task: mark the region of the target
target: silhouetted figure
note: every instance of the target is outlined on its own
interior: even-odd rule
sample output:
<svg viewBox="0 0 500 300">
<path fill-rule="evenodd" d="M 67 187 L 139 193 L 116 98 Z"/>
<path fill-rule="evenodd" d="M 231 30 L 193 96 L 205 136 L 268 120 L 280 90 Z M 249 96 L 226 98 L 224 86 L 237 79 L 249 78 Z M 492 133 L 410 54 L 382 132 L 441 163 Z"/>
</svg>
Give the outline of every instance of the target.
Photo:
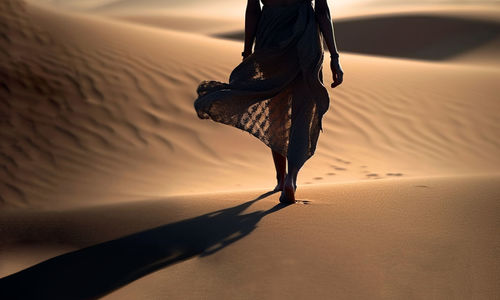
<svg viewBox="0 0 500 300">
<path fill-rule="evenodd" d="M 277 174 L 278 183 L 275 190 L 282 190 L 280 201 L 284 203 L 295 203 L 296 180 L 298 172 L 305 162 L 314 154 L 320 130 L 322 130 L 322 118 L 329 106 L 329 97 L 322 78 L 323 49 L 322 36 L 331 54 L 331 68 L 334 82 L 332 89 L 343 82 L 343 74 L 335 42 L 333 27 L 329 9 L 326 0 L 316 0 L 314 9 L 310 0 L 262 0 L 263 4 L 262 9 L 258 0 L 248 0 L 245 21 L 245 43 L 242 62 L 230 73 L 229 83 L 213 81 L 203 81 L 197 89 L 198 97 L 194 103 L 198 116 L 203 119 L 209 119 L 245 130 L 259 139 L 271 148 Z M 285 169 L 288 158 L 288 175 Z"/>
</svg>

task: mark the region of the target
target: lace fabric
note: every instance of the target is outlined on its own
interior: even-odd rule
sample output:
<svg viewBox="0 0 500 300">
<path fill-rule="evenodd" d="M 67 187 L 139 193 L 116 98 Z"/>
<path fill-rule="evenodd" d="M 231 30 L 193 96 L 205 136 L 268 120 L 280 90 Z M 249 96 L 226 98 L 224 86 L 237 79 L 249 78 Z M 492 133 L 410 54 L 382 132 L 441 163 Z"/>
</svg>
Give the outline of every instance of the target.
<svg viewBox="0 0 500 300">
<path fill-rule="evenodd" d="M 213 81 L 202 81 L 197 89 L 198 97 L 193 104 L 200 119 L 208 119 L 235 127 L 250 133 L 275 151 L 287 157 L 289 161 L 299 168 L 314 154 L 319 133 L 322 129 L 321 122 L 323 116 L 329 107 L 329 95 L 323 83 L 322 71 L 323 49 L 320 32 L 317 24 L 311 2 L 307 0 L 284 6 L 263 6 L 256 33 L 254 52 L 231 71 L 228 83 Z"/>
</svg>

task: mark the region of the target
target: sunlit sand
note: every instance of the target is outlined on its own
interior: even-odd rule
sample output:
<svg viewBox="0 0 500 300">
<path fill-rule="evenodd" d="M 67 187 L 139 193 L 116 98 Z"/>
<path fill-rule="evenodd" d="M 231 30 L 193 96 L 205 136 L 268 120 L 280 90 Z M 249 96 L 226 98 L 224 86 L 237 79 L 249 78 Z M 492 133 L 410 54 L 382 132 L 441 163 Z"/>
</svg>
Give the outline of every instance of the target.
<svg viewBox="0 0 500 300">
<path fill-rule="evenodd" d="M 243 14 L 203 17 L 196 8 L 171 7 L 163 11 L 134 13 L 134 1 L 109 2 L 57 6 L 50 2 L 4 1 L 0 4 L 1 67 L 0 72 L 0 273 L 2 277 L 25 270 L 0 282 L 9 295 L 30 296 L 26 282 L 37 281 L 42 294 L 63 298 L 79 295 L 117 299 L 231 299 L 235 298 L 386 299 L 492 299 L 499 296 L 500 201 L 500 90 L 499 79 L 500 12 L 487 3 L 468 9 L 456 5 L 388 7 L 354 12 L 334 11 L 334 21 L 345 83 L 330 92 L 331 106 L 324 119 L 316 152 L 299 173 L 296 205 L 278 206 L 279 193 L 268 193 L 276 184 L 271 152 L 263 143 L 238 129 L 197 118 L 193 106 L 197 86 L 201 80 L 226 81 L 232 69 L 241 61 Z M 329 59 L 324 61 L 325 86 L 330 87 Z M 372 36 L 383 31 L 384 43 L 377 43 Z M 107 274 L 102 279 L 92 281 L 92 274 Z"/>
</svg>

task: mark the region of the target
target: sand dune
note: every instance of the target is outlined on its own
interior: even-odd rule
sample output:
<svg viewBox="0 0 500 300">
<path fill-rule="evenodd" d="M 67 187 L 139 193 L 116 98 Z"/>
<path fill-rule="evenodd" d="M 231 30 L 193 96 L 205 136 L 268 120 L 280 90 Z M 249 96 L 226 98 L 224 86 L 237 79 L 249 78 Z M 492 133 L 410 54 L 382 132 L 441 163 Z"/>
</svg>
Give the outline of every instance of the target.
<svg viewBox="0 0 500 300">
<path fill-rule="evenodd" d="M 370 182 L 312 186 L 301 189 L 297 196 L 303 203 L 286 207 L 277 204 L 278 194 L 269 195 L 259 190 L 146 200 L 136 202 L 34 214 L 26 211 L 12 214 L 6 223 L 10 236 L 2 232 L 2 239 L 37 234 L 33 242 L 48 246 L 80 249 L 53 258 L 0 281 L 3 295 L 29 298 L 66 299 L 87 299 L 112 293 L 105 299 L 167 298 L 171 299 L 260 298 L 268 299 L 305 298 L 327 299 L 333 295 L 345 299 L 374 298 L 378 299 L 425 298 L 470 298 L 493 299 L 498 293 L 499 265 L 497 249 L 500 245 L 498 233 L 500 207 L 498 203 L 500 176 L 474 176 L 403 179 Z M 6 257 L 11 261 L 20 261 L 20 255 L 12 254 Z M 18 229 L 17 222 L 25 222 L 28 228 Z M 36 286 L 24 288 L 26 282 L 37 282 Z M 478 195 L 478 189 L 489 192 Z"/>
<path fill-rule="evenodd" d="M 149 26 L 173 30 L 213 35 L 226 31 L 240 31 L 244 26 L 244 20 L 232 18 L 208 17 L 196 16 L 180 14 L 165 13 L 161 15 L 152 15 L 148 14 L 144 15 L 116 15 L 111 17 L 137 24 L 147 25 Z"/>
<path fill-rule="evenodd" d="M 435 47 L 420 48 L 426 60 L 340 53 L 346 79 L 342 86 L 330 91 L 331 107 L 325 117 L 316 155 L 308 161 L 298 177 L 300 206 L 276 207 L 278 194 L 252 201 L 275 185 L 271 153 L 260 141 L 236 129 L 197 118 L 193 106 L 197 84 L 206 79 L 227 81 L 230 71 L 239 63 L 242 43 L 206 36 L 214 27 L 202 33 L 204 19 L 190 28 L 155 28 L 107 18 L 62 11 L 13 0 L 0 2 L 0 208 L 0 275 L 6 276 L 53 257 L 44 263 L 0 281 L 9 295 L 36 292 L 37 288 L 17 290 L 19 282 L 39 282 L 38 288 L 55 298 L 67 296 L 67 289 L 52 290 L 51 276 L 60 276 L 83 297 L 109 294 L 109 298 L 206 298 L 237 297 L 281 298 L 288 296 L 323 298 L 332 293 L 344 298 L 457 298 L 492 298 L 497 295 L 498 267 L 498 185 L 500 169 L 499 69 L 494 60 L 497 37 L 487 41 L 467 40 L 476 33 L 495 28 L 491 21 L 477 21 L 464 36 L 470 48 L 452 47 L 466 22 L 441 13 L 428 20 L 450 26 L 422 39 L 426 43 L 439 40 Z M 367 41 L 372 32 L 359 29 L 376 19 L 360 19 L 345 26 Z M 102 285 L 81 276 L 103 272 L 110 277 Z M 399 17 L 377 19 L 375 25 L 388 30 L 399 29 L 388 25 Z M 411 40 L 392 40 L 389 49 L 407 54 L 402 44 Z M 127 247 L 129 242 L 148 244 L 138 256 Z M 437 59 L 431 48 L 449 51 L 444 62 Z M 56 273 L 70 266 L 81 269 L 81 273 Z M 118 268 L 102 269 L 101 258 Z M 331 73 L 325 69 L 325 86 L 331 84 Z M 423 19 L 406 18 L 410 27 Z M 179 240 L 179 233 L 186 233 L 191 240 Z"/>
<path fill-rule="evenodd" d="M 495 45 L 500 44 L 500 22 L 496 20 L 489 20 L 485 17 L 479 18 L 464 17 L 463 14 L 451 15 L 439 15 L 428 13 L 406 13 L 366 16 L 350 18 L 335 19 L 334 23 L 336 39 L 340 51 L 364 54 L 430 60 L 443 60 L 452 59 L 482 47 L 487 47 L 488 51 L 483 50 L 481 54 L 477 54 L 475 62 L 479 60 L 491 62 L 499 62 L 500 54 Z M 244 29 L 234 32 L 214 34 L 213 36 L 238 40 L 244 40 Z"/>
<path fill-rule="evenodd" d="M 154 14 L 160 12 L 182 12 L 200 16 L 207 16 L 226 17 L 228 14 L 233 15 L 237 12 L 243 12 L 247 2 L 227 0 L 199 1 L 201 0 L 171 0 L 167 1 L 159 0 L 114 0 L 114 1 L 98 3 L 87 10 L 93 13 L 112 15 L 129 14 L 139 13 L 142 14 Z"/>
<path fill-rule="evenodd" d="M 5 79 L 2 92 L 5 96 L 16 101 L 3 101 L 2 106 L 7 118 L 2 124 L 2 139 L 8 139 L 10 147 L 3 152 L 4 175 L 7 181 L 1 195 L 5 202 L 18 203 L 28 202 L 29 197 L 37 198 L 50 195 L 46 201 L 57 201 L 57 196 L 50 193 L 61 193 L 61 199 L 68 199 L 68 194 L 81 194 L 62 190 L 71 186 L 73 179 L 82 182 L 83 187 L 101 180 L 93 176 L 106 173 L 106 178 L 119 176 L 114 183 L 119 186 L 103 186 L 105 193 L 114 190 L 120 195 L 127 194 L 119 178 L 131 177 L 138 179 L 137 183 L 147 187 L 149 181 L 157 176 L 150 173 L 151 178 L 143 178 L 138 169 L 160 165 L 173 176 L 171 167 L 159 161 L 169 161 L 175 165 L 179 158 L 171 159 L 172 153 L 179 153 L 194 164 L 210 164 L 214 151 L 198 151 L 193 149 L 206 148 L 199 132 L 192 131 L 198 119 L 194 118 L 192 104 L 195 94 L 194 86 L 204 77 L 218 75 L 222 81 L 222 64 L 212 57 L 198 53 L 195 47 L 203 38 L 192 40 L 190 36 L 118 26 L 111 22 L 95 20 L 91 18 L 57 14 L 53 12 L 31 8 L 29 13 L 22 4 L 8 2 L 4 4 L 8 31 L 3 33 L 8 42 L 2 75 Z M 207 62 L 209 57 L 215 69 L 209 74 L 193 70 Z M 140 37 L 133 43 L 137 49 L 124 47 L 129 41 L 130 35 Z M 150 41 L 158 41 L 151 47 L 144 47 L 141 36 Z M 165 193 L 168 177 L 162 177 L 159 186 Z M 207 50 L 214 53 L 218 46 L 205 42 Z M 178 38 L 182 46 L 171 44 L 170 40 Z M 88 195 L 81 198 L 87 201 L 95 197 Z M 160 65 L 150 59 L 155 55 Z M 177 122 L 177 117 L 191 122 Z M 79 189 L 78 183 L 72 188 Z M 235 47 L 234 43 L 224 43 Z"/>
<path fill-rule="evenodd" d="M 269 151 L 262 143 L 237 129 L 197 119 L 192 107 L 196 85 L 203 79 L 226 80 L 230 71 L 239 61 L 240 43 L 214 39 L 192 34 L 134 26 L 104 19 L 31 7 L 9 1 L 4 4 L 6 26 L 13 29 L 2 33 L 8 42 L 2 75 L 4 99 L 17 99 L 2 102 L 6 122 L 2 123 L 2 139 L 10 141 L 2 152 L 3 202 L 12 205 L 81 203 L 108 200 L 136 199 L 159 194 L 175 194 L 270 186 L 274 178 Z M 497 171 L 499 163 L 499 123 L 497 118 L 498 70 L 464 65 L 415 62 L 344 54 L 342 60 L 346 73 L 346 84 L 331 93 L 332 105 L 324 123 L 325 131 L 320 139 L 317 154 L 303 171 L 299 183 L 378 178 L 402 174 L 409 176 L 463 172 Z M 228 146 L 236 141 L 246 152 Z M 329 72 L 325 69 L 326 85 L 332 81 Z"/>
<path fill-rule="evenodd" d="M 383 16 L 340 21 L 335 24 L 336 33 L 338 37 L 341 51 L 378 55 L 434 60 L 443 60 L 452 58 L 477 48 L 493 41 L 500 41 L 500 22 L 487 21 L 448 16 L 416 15 L 401 15 Z M 498 51 L 492 52 L 492 56 L 499 56 Z"/>
<path fill-rule="evenodd" d="M 480 6 L 464 11 L 464 7 L 457 6 L 447 7 L 420 5 L 409 10 L 401 8 L 375 13 L 370 13 L 366 10 L 357 11 L 355 15 L 335 11 L 334 21 L 336 37 L 339 49 L 343 52 L 439 61 L 452 59 L 470 63 L 497 64 L 500 59 L 500 53 L 497 49 L 500 42 L 500 10 L 491 9 L 487 6 Z M 206 34 L 221 38 L 243 41 L 244 37 L 244 21 L 240 18 L 195 16 L 186 14 L 164 13 L 160 15 L 148 14 L 129 15 L 125 14 L 111 14 L 112 17 L 134 23 L 167 29 Z"/>
<path fill-rule="evenodd" d="M 70 1 L 56 0 L 29 0 L 37 4 L 47 4 L 61 8 L 87 12 L 119 15 L 121 14 L 140 13 L 153 14 L 166 11 L 173 12 L 182 12 L 194 15 L 205 16 L 209 15 L 219 17 L 236 16 L 240 18 L 243 17 L 243 13 L 246 5 L 246 1 L 214 0 L 210 1 L 198 0 L 168 0 L 164 1 L 160 0 L 74 0 Z M 358 15 L 366 13 L 396 11 L 400 12 L 403 11 L 413 12 L 424 9 L 442 14 L 455 10 L 460 10 L 470 15 L 477 9 L 484 11 L 485 6 L 489 12 L 494 11 L 499 11 L 498 0 L 442 0 L 438 1 L 432 0 L 417 1 L 411 0 L 402 1 L 396 0 L 392 1 L 384 0 L 327 0 L 335 18 L 351 15 Z"/>
</svg>

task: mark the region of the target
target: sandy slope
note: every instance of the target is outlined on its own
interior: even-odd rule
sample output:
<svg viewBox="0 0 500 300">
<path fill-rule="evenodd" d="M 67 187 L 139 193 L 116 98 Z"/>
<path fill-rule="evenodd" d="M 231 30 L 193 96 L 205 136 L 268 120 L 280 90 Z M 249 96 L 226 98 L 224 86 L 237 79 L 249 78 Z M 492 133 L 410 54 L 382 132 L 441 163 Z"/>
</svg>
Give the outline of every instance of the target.
<svg viewBox="0 0 500 300">
<path fill-rule="evenodd" d="M 498 185 L 500 169 L 499 68 L 485 53 L 494 55 L 491 45 L 478 45 L 461 54 L 462 58 L 440 62 L 346 54 L 342 55 L 346 83 L 329 93 L 332 100 L 315 156 L 306 164 L 299 177 L 298 198 L 308 203 L 265 213 L 278 202 L 276 194 L 254 203 L 246 203 L 275 186 L 270 150 L 252 136 L 233 128 L 196 118 L 192 105 L 197 84 L 204 79 L 225 80 L 240 60 L 241 43 L 170 30 L 164 30 L 29 5 L 19 1 L 8 0 L 0 3 L 0 250 L 0 275 L 7 275 L 54 256 L 96 244 L 92 253 L 85 250 L 57 258 L 18 276 L 34 276 L 46 266 L 65 269 L 70 263 L 83 267 L 89 258 L 92 277 L 102 271 L 94 259 L 113 257 L 112 252 L 100 252 L 104 247 L 125 252 L 112 262 L 129 269 L 109 268 L 111 280 L 103 286 L 86 288 L 88 293 L 107 293 L 141 276 L 147 276 L 110 295 L 117 298 L 150 296 L 195 297 L 203 293 L 209 298 L 254 295 L 277 297 L 334 294 L 347 297 L 435 298 L 486 298 L 498 293 L 498 254 L 491 249 L 498 248 Z M 197 258 L 220 242 L 244 234 L 248 235 L 213 255 Z M 145 252 L 130 260 L 128 242 L 148 242 Z M 79 289 L 96 282 L 72 273 L 66 278 Z M 100 244 L 107 241 L 163 225 L 160 229 L 117 241 L 124 244 Z M 331 84 L 331 74 L 325 69 L 326 87 Z M 190 239 L 187 243 L 178 233 L 186 233 Z M 221 214 L 207 214 L 225 208 Z M 0 284 L 16 287 L 0 279 Z"/>
<path fill-rule="evenodd" d="M 204 16 L 195 16 L 184 14 L 165 13 L 160 15 L 153 15 L 149 14 L 143 15 L 111 15 L 110 17 L 138 24 L 173 30 L 204 34 L 208 35 L 215 34 L 219 34 L 222 32 L 234 32 L 242 30 L 244 27 L 244 20 L 237 18 L 227 18 Z"/>
<path fill-rule="evenodd" d="M 467 6 L 467 10 L 462 6 L 454 6 L 418 5 L 411 8 L 393 8 L 380 11 L 366 9 L 358 10 L 355 14 L 334 10 L 333 17 L 337 43 L 340 51 L 345 52 L 438 61 L 452 60 L 474 64 L 493 65 L 499 67 L 500 55 L 498 48 L 500 41 L 500 9 L 486 6 Z M 244 37 L 244 21 L 240 16 L 234 17 L 210 15 L 196 16 L 193 12 L 189 14 L 180 12 L 165 12 L 161 14 L 119 13 L 108 13 L 108 16 L 133 23 L 161 28 L 212 35 L 217 37 L 243 41 Z"/>
<path fill-rule="evenodd" d="M 411 11 L 387 11 L 383 13 L 360 13 L 355 16 L 347 16 L 340 18 L 334 18 L 335 35 L 339 51 L 344 52 L 417 59 L 421 60 L 442 61 L 457 60 L 477 65 L 479 63 L 499 68 L 500 54 L 497 47 L 500 43 L 500 10 L 488 11 L 484 9 L 480 11 L 464 12 L 460 10 L 450 10 L 443 12 L 418 7 Z M 237 30 L 230 30 L 213 34 L 213 36 L 244 41 L 244 27 Z M 162 27 L 169 27 L 168 22 L 156 23 L 152 20 L 146 21 L 146 17 L 129 18 L 126 20 L 151 24 Z"/>
<path fill-rule="evenodd" d="M 498 250 L 500 243 L 498 234 L 500 206 L 499 176 L 432 177 L 318 185 L 302 188 L 297 194 L 302 203 L 286 207 L 277 205 L 278 194 L 260 196 L 266 190 L 258 190 L 167 198 L 59 211 L 38 212 L 20 211 L 10 215 L 2 239 L 14 239 L 23 236 L 35 235 L 31 242 L 45 249 L 53 246 L 55 255 L 72 248 L 91 247 L 59 256 L 0 281 L 1 290 L 7 295 L 46 297 L 50 299 L 80 299 L 104 295 L 124 286 L 109 295 L 108 299 L 216 299 L 220 298 L 255 299 L 313 298 L 372 299 L 494 299 L 499 293 L 497 283 L 500 278 Z M 19 263 L 18 269 L 28 265 L 18 250 L 40 252 L 32 243 L 2 254 L 6 261 Z M 37 282 L 36 288 L 22 288 L 27 282 Z M 24 222 L 27 228 L 19 229 L 18 222 Z"/>
<path fill-rule="evenodd" d="M 241 44 L 190 34 L 139 27 L 95 18 L 22 7 L 9 8 L 11 1 L 4 3 L 8 13 L 4 18 L 12 30 L 3 32 L 8 41 L 2 76 L 4 99 L 17 99 L 2 102 L 2 110 L 6 116 L 1 126 L 1 138 L 9 142 L 2 145 L 2 201 L 9 205 L 46 205 L 130 200 L 159 195 L 272 186 L 274 178 L 270 151 L 256 139 L 234 128 L 197 119 L 192 106 L 196 85 L 203 79 L 226 80 L 230 71 L 238 63 Z M 343 54 L 346 82 L 339 90 L 331 91 L 332 105 L 326 117 L 316 156 L 307 163 L 299 179 L 299 184 L 318 182 L 432 174 L 497 172 L 500 160 L 499 125 L 497 114 L 499 88 L 496 82 L 499 72 L 497 68 L 391 59 Z M 329 71 L 325 71 L 326 85 L 331 82 Z"/>
<path fill-rule="evenodd" d="M 207 146 L 201 137 L 211 124 L 197 120 L 192 107 L 196 84 L 204 77 L 215 77 L 222 80 L 229 67 L 223 67 L 224 58 L 215 54 L 220 45 L 199 37 L 195 39 L 188 35 L 147 30 L 84 17 L 54 14 L 32 8 L 30 16 L 21 8 L 15 8 L 4 18 L 12 29 L 20 22 L 19 30 L 6 32 L 10 41 L 2 75 L 6 82 L 2 94 L 17 101 L 3 101 L 2 108 L 8 120 L 2 123 L 2 138 L 10 141 L 2 150 L 3 175 L 8 181 L 1 194 L 4 202 L 21 203 L 45 195 L 46 204 L 81 196 L 80 200 L 91 201 L 101 188 L 108 195 L 114 194 L 120 200 L 148 193 L 152 179 L 156 178 L 157 191 L 164 193 L 177 184 L 170 181 L 179 178 L 178 183 L 186 187 L 194 185 L 175 174 L 176 165 L 189 174 L 196 168 L 224 163 L 216 159 L 225 152 L 214 153 L 224 144 L 217 143 Z M 227 42 L 222 45 L 236 49 L 238 44 Z M 211 62 L 211 72 L 204 71 L 207 62 Z M 200 52 L 197 47 L 201 42 L 207 52 Z M 249 138 L 238 135 L 244 146 Z M 106 186 L 101 187 L 97 184 L 107 177 Z M 43 24 L 43 31 L 36 29 L 35 24 Z M 121 180 L 127 177 L 132 180 L 127 183 Z M 172 175 L 160 177 L 158 172 Z M 132 182 L 134 186 L 127 190 L 127 185 Z M 88 186 L 96 187 L 89 192 Z"/>
</svg>

